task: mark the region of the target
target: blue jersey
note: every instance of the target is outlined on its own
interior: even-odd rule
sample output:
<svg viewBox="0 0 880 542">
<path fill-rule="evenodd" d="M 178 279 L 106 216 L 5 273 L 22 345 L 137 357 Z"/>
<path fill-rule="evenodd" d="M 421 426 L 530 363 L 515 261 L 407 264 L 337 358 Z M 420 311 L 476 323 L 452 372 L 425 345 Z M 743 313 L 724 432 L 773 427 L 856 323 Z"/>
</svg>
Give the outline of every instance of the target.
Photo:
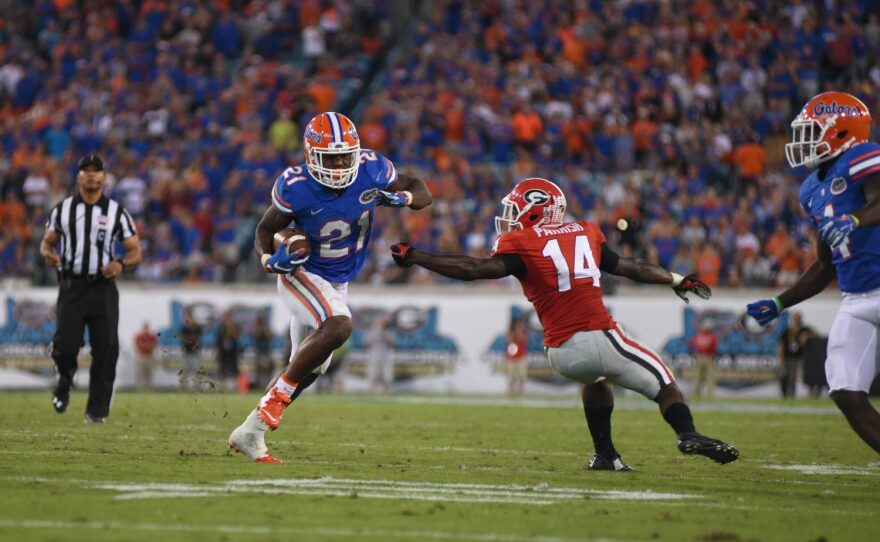
<svg viewBox="0 0 880 542">
<path fill-rule="evenodd" d="M 272 194 L 272 202 L 280 212 L 291 215 L 297 226 L 307 234 L 311 243 L 311 255 L 303 268 L 332 282 L 341 283 L 349 281 L 356 277 L 363 265 L 366 257 L 377 193 L 386 188 L 398 178 L 392 162 L 377 152 L 362 148 L 359 168 L 353 183 L 339 193 L 317 182 L 308 171 L 305 163 L 287 169 L 276 179 Z"/>
<path fill-rule="evenodd" d="M 840 155 L 820 180 L 819 170 L 813 172 L 802 184 L 799 196 L 801 205 L 817 226 L 824 217 L 838 216 L 854 212 L 866 205 L 866 200 L 861 183 L 872 174 L 880 173 L 880 145 L 869 141 L 855 146 Z M 880 288 L 880 227 L 857 228 L 840 247 L 832 251 L 832 262 L 836 269 L 840 290 L 849 293 L 860 293 Z"/>
</svg>

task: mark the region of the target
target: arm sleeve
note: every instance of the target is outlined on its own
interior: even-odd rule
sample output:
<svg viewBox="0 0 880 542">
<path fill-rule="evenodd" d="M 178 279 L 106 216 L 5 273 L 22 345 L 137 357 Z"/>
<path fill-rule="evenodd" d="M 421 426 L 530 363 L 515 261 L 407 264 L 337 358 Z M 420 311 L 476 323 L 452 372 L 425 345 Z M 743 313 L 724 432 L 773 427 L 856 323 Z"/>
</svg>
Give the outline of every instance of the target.
<svg viewBox="0 0 880 542">
<path fill-rule="evenodd" d="M 608 247 L 606 243 L 602 243 L 601 248 L 600 264 L 599 269 L 608 273 L 613 273 L 619 263 L 620 257 L 618 254 Z"/>
<path fill-rule="evenodd" d="M 365 164 L 372 178 L 375 179 L 376 186 L 382 190 L 387 189 L 398 177 L 396 169 L 391 161 L 379 152 L 368 149 L 362 149 L 362 156 L 365 160 Z"/>
<path fill-rule="evenodd" d="M 380 155 L 383 163 L 381 181 L 384 187 L 388 187 L 392 183 L 396 181 L 398 177 L 396 170 L 393 164 L 389 159 L 385 157 Z"/>
<path fill-rule="evenodd" d="M 292 199 L 287 188 L 289 186 L 288 181 L 292 179 L 293 183 L 299 182 L 299 179 L 305 180 L 305 176 L 295 176 L 291 168 L 287 168 L 276 180 L 273 187 L 271 197 L 274 207 L 279 211 L 285 214 L 294 214 L 292 203 Z"/>
<path fill-rule="evenodd" d="M 516 277 L 517 278 L 521 278 L 525 276 L 527 272 L 527 268 L 521 257 L 517 254 L 509 253 L 504 253 L 502 254 L 497 254 L 493 257 L 501 260 L 504 264 L 507 273 Z"/>
<path fill-rule="evenodd" d="M 122 209 L 119 220 L 120 224 L 120 234 L 122 239 L 126 239 L 138 233 L 133 219 L 128 210 Z"/>
<path fill-rule="evenodd" d="M 61 210 L 61 204 L 57 204 L 53 209 L 48 219 L 46 224 L 46 228 L 56 232 L 60 232 L 61 230 L 60 218 Z"/>
</svg>

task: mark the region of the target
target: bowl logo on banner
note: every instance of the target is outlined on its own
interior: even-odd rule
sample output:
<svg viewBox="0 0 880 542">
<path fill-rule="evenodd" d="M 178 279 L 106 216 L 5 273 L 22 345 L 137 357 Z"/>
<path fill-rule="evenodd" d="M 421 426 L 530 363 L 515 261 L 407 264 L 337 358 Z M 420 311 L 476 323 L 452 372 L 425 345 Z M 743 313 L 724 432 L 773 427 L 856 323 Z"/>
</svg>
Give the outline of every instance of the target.
<svg viewBox="0 0 880 542">
<path fill-rule="evenodd" d="M 392 310 L 376 307 L 360 307 L 352 309 L 353 331 L 350 341 L 350 348 L 345 354 L 346 374 L 363 377 L 367 375 L 372 356 L 390 357 L 393 363 L 394 382 L 398 382 L 451 372 L 459 358 L 460 352 L 456 342 L 438 331 L 438 307 L 432 307 L 425 309 L 405 304 Z"/>
<path fill-rule="evenodd" d="M 239 331 L 238 346 L 241 353 L 241 370 L 250 370 L 254 355 L 254 332 L 257 319 L 262 315 L 271 323 L 271 306 L 231 305 L 222 309 L 210 302 L 200 301 L 187 303 L 171 301 L 171 325 L 159 331 L 159 348 L 156 355 L 168 365 L 173 366 L 182 356 L 181 332 L 187 313 L 201 330 L 200 343 L 200 357 L 214 359 L 216 352 L 217 339 L 225 312 L 230 312 Z M 278 333 L 273 329 L 273 336 L 270 349 L 277 353 L 283 349 L 288 330 Z"/>
<path fill-rule="evenodd" d="M 49 350 L 55 330 L 55 305 L 44 302 L 25 299 L 16 299 L 8 298 L 6 304 L 6 323 L 0 330 L 0 365 L 41 372 L 50 371 L 54 366 Z M 88 348 L 83 348 L 83 358 L 88 352 Z"/>
<path fill-rule="evenodd" d="M 716 360 L 718 385 L 737 388 L 777 379 L 779 363 L 777 355 L 780 337 L 787 326 L 788 313 L 784 313 L 768 326 L 761 327 L 743 313 L 731 311 L 711 310 L 698 311 L 688 307 L 684 309 L 684 335 L 668 339 L 662 350 L 665 360 L 676 372 L 676 377 L 693 378 L 696 362 L 687 345 L 700 329 L 712 330 L 718 338 L 718 350 Z"/>
<path fill-rule="evenodd" d="M 547 361 L 543 345 L 543 329 L 536 313 L 532 308 L 524 309 L 517 306 L 512 306 L 507 330 L 499 330 L 481 358 L 490 364 L 494 373 L 503 374 L 508 374 L 508 363 L 517 362 L 527 364 L 527 379 L 546 383 L 563 385 L 572 382 L 555 372 Z M 509 338 L 511 330 L 517 326 L 522 326 L 522 344 L 517 344 Z"/>
</svg>

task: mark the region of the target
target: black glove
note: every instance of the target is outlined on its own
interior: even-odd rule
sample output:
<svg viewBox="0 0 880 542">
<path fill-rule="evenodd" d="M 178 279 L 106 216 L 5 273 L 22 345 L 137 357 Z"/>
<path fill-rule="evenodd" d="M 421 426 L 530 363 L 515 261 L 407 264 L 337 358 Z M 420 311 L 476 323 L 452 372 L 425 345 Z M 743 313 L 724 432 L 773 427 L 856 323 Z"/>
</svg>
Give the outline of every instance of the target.
<svg viewBox="0 0 880 542">
<path fill-rule="evenodd" d="M 694 273 L 683 278 L 683 280 L 677 286 L 673 286 L 673 289 L 678 296 L 687 303 L 689 303 L 689 299 L 685 296 L 687 292 L 692 292 L 702 299 L 709 299 L 711 296 L 711 291 L 710 287 L 698 278 Z"/>
<path fill-rule="evenodd" d="M 398 242 L 390 247 L 393 259 L 398 266 L 403 267 L 411 267 L 412 263 L 407 263 L 407 258 L 411 255 L 414 250 L 408 243 Z"/>
</svg>

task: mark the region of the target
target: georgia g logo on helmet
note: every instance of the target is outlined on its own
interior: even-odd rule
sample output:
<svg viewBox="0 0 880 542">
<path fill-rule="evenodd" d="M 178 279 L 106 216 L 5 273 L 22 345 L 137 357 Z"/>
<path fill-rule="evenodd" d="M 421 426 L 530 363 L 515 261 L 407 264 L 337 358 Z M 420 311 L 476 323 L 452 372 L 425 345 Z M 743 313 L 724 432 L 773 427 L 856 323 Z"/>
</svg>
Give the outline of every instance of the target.
<svg viewBox="0 0 880 542">
<path fill-rule="evenodd" d="M 516 229 L 522 229 L 546 226 L 558 226 L 562 224 L 566 206 L 565 196 L 557 185 L 548 180 L 540 178 L 530 178 L 519 182 L 508 195 L 502 199 L 502 215 L 495 217 L 496 232 L 503 233 Z"/>
<path fill-rule="evenodd" d="M 535 205 L 543 205 L 550 201 L 550 197 L 548 193 L 542 190 L 538 189 L 532 189 L 524 192 L 523 198 L 526 202 Z"/>
</svg>

